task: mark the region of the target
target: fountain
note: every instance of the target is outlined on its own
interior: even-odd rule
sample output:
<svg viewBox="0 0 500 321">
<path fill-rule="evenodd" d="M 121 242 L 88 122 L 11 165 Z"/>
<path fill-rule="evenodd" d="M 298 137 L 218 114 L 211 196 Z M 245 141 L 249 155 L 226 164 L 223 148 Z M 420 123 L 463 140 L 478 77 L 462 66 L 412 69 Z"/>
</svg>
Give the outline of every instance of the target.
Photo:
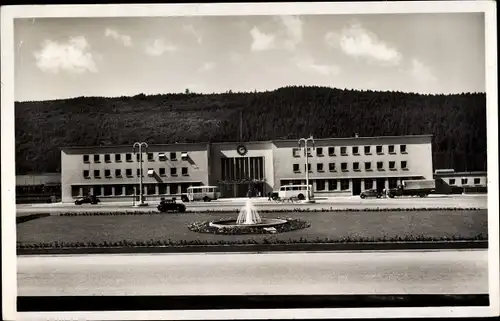
<svg viewBox="0 0 500 321">
<path fill-rule="evenodd" d="M 245 228 L 260 227 L 265 228 L 278 226 L 287 223 L 287 220 L 281 219 L 271 219 L 261 218 L 256 209 L 253 205 L 251 199 L 248 199 L 244 207 L 240 211 L 238 216 L 236 220 L 232 219 L 228 220 L 221 220 L 209 223 L 211 227 L 224 228 Z"/>
<path fill-rule="evenodd" d="M 238 217 L 236 221 L 236 224 L 241 225 L 249 225 L 262 223 L 262 219 L 253 205 L 250 199 L 248 199 L 245 206 L 241 209 Z"/>
</svg>

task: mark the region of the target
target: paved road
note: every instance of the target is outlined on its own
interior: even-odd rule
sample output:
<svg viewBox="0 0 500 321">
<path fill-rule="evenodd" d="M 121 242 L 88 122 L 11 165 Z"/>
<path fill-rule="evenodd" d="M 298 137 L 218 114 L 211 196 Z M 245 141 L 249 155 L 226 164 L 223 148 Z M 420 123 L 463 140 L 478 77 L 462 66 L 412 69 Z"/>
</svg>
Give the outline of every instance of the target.
<svg viewBox="0 0 500 321">
<path fill-rule="evenodd" d="M 254 199 L 253 202 L 257 210 L 270 209 L 287 209 L 291 210 L 297 208 L 322 209 L 324 208 L 331 209 L 395 208 L 487 208 L 487 195 L 455 195 L 453 196 L 438 196 L 422 198 L 414 197 L 387 199 L 365 199 L 363 200 L 358 197 L 339 197 L 317 200 L 315 204 L 291 203 L 280 203 L 270 202 L 265 199 Z M 87 205 L 78 206 L 70 204 L 47 204 L 17 205 L 17 215 L 23 215 L 33 213 L 85 212 L 96 211 L 147 211 L 156 210 L 157 202 L 151 202 L 150 206 L 137 208 L 133 207 L 131 203 L 103 203 L 99 205 Z M 238 200 L 225 201 L 221 200 L 208 203 L 202 202 L 190 203 L 186 203 L 188 211 L 224 210 L 239 209 L 244 205 L 246 199 L 236 199 Z"/>
<path fill-rule="evenodd" d="M 488 293 L 487 250 L 465 251 L 415 252 L 374 252 L 350 253 L 342 252 L 308 253 L 226 254 L 179 254 L 56 256 L 18 256 L 18 295 L 24 296 L 31 295 L 57 296 L 72 295 L 196 295 L 217 294 L 221 295 L 244 294 L 452 294 Z"/>
</svg>

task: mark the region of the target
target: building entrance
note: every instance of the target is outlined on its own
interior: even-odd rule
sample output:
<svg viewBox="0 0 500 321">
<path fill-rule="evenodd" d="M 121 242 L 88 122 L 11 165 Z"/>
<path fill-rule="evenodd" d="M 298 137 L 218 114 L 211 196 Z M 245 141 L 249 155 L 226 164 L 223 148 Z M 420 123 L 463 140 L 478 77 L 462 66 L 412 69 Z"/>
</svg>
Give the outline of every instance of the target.
<svg viewBox="0 0 500 321">
<path fill-rule="evenodd" d="M 242 197 L 256 197 L 259 195 L 264 196 L 264 175 L 265 171 L 264 166 L 264 157 L 237 157 L 235 158 L 221 158 L 221 180 L 218 182 L 221 190 L 221 197 L 233 198 Z"/>
</svg>

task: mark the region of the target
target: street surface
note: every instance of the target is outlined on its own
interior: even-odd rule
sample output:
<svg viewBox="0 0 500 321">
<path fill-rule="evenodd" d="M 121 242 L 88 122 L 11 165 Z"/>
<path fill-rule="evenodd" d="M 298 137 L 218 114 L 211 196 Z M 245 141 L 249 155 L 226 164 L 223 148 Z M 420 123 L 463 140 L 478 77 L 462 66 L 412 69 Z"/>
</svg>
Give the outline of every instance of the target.
<svg viewBox="0 0 500 321">
<path fill-rule="evenodd" d="M 394 208 L 476 208 L 487 209 L 487 195 L 482 195 L 454 195 L 430 196 L 425 198 L 411 197 L 398 198 L 390 199 L 386 198 L 378 199 L 374 198 L 368 199 L 362 199 L 359 197 L 335 197 L 315 200 L 317 202 L 312 204 L 294 203 L 277 203 L 273 201 L 268 201 L 267 198 L 254 198 L 252 201 L 257 210 L 285 209 L 292 210 L 297 208 L 310 209 L 335 209 Z M 156 211 L 157 201 L 151 203 L 145 207 L 133 207 L 131 202 L 116 202 L 102 203 L 98 205 L 92 205 L 86 204 L 79 206 L 67 203 L 41 204 L 34 204 L 30 205 L 20 204 L 17 205 L 17 215 L 24 215 L 34 213 L 52 213 L 54 214 L 66 212 L 102 212 L 125 211 L 140 211 L 145 212 L 152 211 Z M 208 203 L 202 202 L 190 202 L 186 203 L 187 211 L 228 210 L 238 210 L 246 203 L 246 198 L 223 200 L 212 201 Z"/>
<path fill-rule="evenodd" d="M 450 251 L 429 252 L 407 251 L 379 252 L 272 253 L 254 254 L 162 254 L 55 256 L 17 256 L 18 296 L 111 295 L 203 295 L 266 294 L 271 295 L 292 294 L 488 294 L 488 255 L 486 250 Z"/>
</svg>

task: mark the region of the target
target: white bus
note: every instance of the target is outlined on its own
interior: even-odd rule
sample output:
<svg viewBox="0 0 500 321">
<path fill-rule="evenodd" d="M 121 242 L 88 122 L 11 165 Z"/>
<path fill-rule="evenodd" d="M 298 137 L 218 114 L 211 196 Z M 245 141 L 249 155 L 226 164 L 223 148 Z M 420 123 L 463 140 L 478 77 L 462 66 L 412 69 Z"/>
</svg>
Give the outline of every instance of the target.
<svg viewBox="0 0 500 321">
<path fill-rule="evenodd" d="M 187 187 L 187 196 L 189 201 L 197 201 L 202 200 L 205 202 L 210 202 L 211 200 L 215 200 L 219 198 L 220 196 L 220 191 L 219 187 L 215 186 L 195 186 L 191 187 Z"/>
<path fill-rule="evenodd" d="M 305 185 L 287 185 L 281 186 L 278 195 L 280 199 L 289 199 L 293 197 L 295 197 L 301 200 L 305 199 L 307 194 L 307 185 L 303 184 Z M 314 196 L 312 189 L 312 185 L 309 185 L 309 192 L 310 198 L 313 198 Z"/>
</svg>

